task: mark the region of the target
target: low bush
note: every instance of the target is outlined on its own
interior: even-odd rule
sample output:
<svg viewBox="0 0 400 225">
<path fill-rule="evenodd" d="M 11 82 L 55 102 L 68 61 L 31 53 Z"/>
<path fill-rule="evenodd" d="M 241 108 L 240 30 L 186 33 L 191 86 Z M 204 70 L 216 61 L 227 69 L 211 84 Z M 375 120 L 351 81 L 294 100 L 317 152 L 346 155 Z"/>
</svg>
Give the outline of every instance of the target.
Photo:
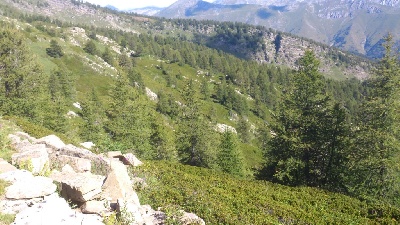
<svg viewBox="0 0 400 225">
<path fill-rule="evenodd" d="M 400 209 L 382 204 L 365 202 L 343 195 L 309 187 L 303 187 L 297 188 L 284 186 L 263 181 L 240 179 L 221 173 L 202 168 L 188 166 L 162 161 L 147 162 L 139 168 L 134 168 L 134 174 L 145 179 L 149 186 L 139 193 L 142 204 L 151 204 L 154 208 L 172 205 L 181 205 L 185 211 L 192 212 L 204 219 L 207 224 L 398 224 L 400 220 Z"/>
</svg>

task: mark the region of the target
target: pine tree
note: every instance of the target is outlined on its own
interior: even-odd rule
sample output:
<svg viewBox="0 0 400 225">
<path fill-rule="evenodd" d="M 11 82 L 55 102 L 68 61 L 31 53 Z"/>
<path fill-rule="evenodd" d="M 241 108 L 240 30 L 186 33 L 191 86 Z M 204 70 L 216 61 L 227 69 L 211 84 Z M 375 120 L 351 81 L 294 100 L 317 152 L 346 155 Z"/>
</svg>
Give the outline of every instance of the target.
<svg viewBox="0 0 400 225">
<path fill-rule="evenodd" d="M 28 50 L 26 43 L 23 39 L 22 35 L 17 31 L 6 27 L 0 29 L 0 111 L 1 115 L 15 115 L 24 116 L 31 119 L 39 116 L 41 111 L 38 102 L 42 97 L 45 98 L 46 83 L 42 69 L 33 56 Z"/>
<path fill-rule="evenodd" d="M 268 179 L 291 185 L 302 185 L 326 187 L 328 185 L 342 186 L 344 181 L 331 179 L 339 179 L 336 174 L 343 171 L 341 163 L 345 164 L 344 159 L 346 144 L 346 116 L 342 107 L 338 105 L 334 107 L 329 97 L 325 92 L 325 86 L 323 78 L 318 69 L 319 63 L 312 51 L 306 51 L 299 63 L 299 70 L 294 76 L 292 82 L 293 84 L 283 96 L 283 102 L 275 118 L 277 122 L 271 126 L 273 134 L 269 144 L 266 160 L 267 164 L 265 171 Z"/>
<path fill-rule="evenodd" d="M 400 155 L 400 122 L 399 118 L 400 104 L 399 100 L 400 92 L 400 67 L 397 56 L 392 54 L 393 41 L 391 34 L 386 38 L 385 49 L 385 54 L 375 71 L 375 76 L 370 80 L 369 84 L 372 88 L 367 99 L 361 108 L 359 128 L 357 131 L 356 148 L 351 156 L 354 162 L 351 168 L 351 173 L 357 175 L 351 177 L 350 189 L 353 194 L 360 196 L 368 196 L 388 201 L 392 203 L 400 204 L 398 193 L 400 190 L 398 183 L 399 171 L 397 162 Z"/>
<path fill-rule="evenodd" d="M 113 140 L 120 143 L 124 146 L 123 152 L 129 149 L 135 150 L 138 155 L 146 157 L 147 152 L 151 147 L 150 143 L 151 129 L 150 123 L 151 119 L 151 110 L 146 101 L 144 96 L 140 94 L 138 90 L 129 85 L 128 81 L 124 76 L 120 76 L 111 92 L 109 105 L 106 112 L 108 120 L 105 124 L 105 128 Z"/>
<path fill-rule="evenodd" d="M 229 173 L 236 176 L 243 176 L 244 172 L 243 158 L 242 157 L 238 147 L 238 143 L 237 138 L 235 134 L 231 132 L 226 130 L 222 135 L 222 138 L 219 147 L 219 151 L 217 155 L 218 159 L 218 164 L 222 171 Z"/>
<path fill-rule="evenodd" d="M 50 47 L 48 48 L 46 48 L 46 53 L 50 56 L 54 58 L 59 58 L 63 56 L 64 54 L 61 47 L 56 40 L 51 40 L 50 45 Z"/>
<path fill-rule="evenodd" d="M 81 104 L 82 109 L 80 114 L 83 122 L 80 128 L 80 135 L 83 140 L 90 141 L 97 143 L 100 139 L 103 132 L 103 126 L 104 116 L 103 114 L 104 110 L 99 98 L 98 98 L 97 94 L 94 89 L 92 89 L 89 98 L 82 101 Z"/>
<path fill-rule="evenodd" d="M 211 124 L 206 121 L 204 116 L 200 111 L 200 103 L 197 90 L 194 86 L 194 81 L 190 79 L 185 86 L 183 94 L 185 102 L 185 105 L 181 107 L 180 118 L 179 117 L 177 136 L 177 144 L 178 156 L 183 163 L 195 166 L 214 168 L 216 163 L 216 148 L 215 150 L 216 142 L 216 133 Z"/>
<path fill-rule="evenodd" d="M 98 51 L 96 45 L 93 40 L 89 40 L 85 45 L 83 49 L 86 53 L 93 55 L 97 55 L 98 53 Z"/>
</svg>

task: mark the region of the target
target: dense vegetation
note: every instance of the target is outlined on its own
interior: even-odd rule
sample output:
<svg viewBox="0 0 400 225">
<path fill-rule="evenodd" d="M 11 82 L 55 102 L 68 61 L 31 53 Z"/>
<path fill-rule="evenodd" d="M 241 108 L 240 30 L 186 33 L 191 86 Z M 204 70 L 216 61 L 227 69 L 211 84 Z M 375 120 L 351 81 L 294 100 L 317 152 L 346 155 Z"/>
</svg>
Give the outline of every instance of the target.
<svg viewBox="0 0 400 225">
<path fill-rule="evenodd" d="M 148 188 L 139 192 L 141 201 L 156 206 L 182 206 L 187 210 L 195 212 L 205 220 L 206 224 L 398 224 L 400 217 L 399 209 L 387 205 L 368 203 L 354 199 L 344 195 L 333 193 L 310 187 L 290 187 L 267 182 L 242 179 L 238 179 L 229 175 L 205 169 L 163 161 L 149 161 L 142 167 L 135 169 L 134 174 L 144 178 L 148 184 Z"/>
<path fill-rule="evenodd" d="M 386 54 L 376 69 L 374 77 L 362 83 L 355 79 L 340 81 L 326 79 L 319 71 L 319 61 L 311 50 L 299 60 L 297 70 L 245 60 L 203 44 L 201 35 L 195 43 L 185 37 L 148 32 L 139 34 L 106 28 L 83 26 L 84 30 L 72 24 L 36 15 L 17 15 L 27 24 L 17 21 L 9 22 L 2 16 L 0 32 L 0 115 L 14 121 L 32 135 L 42 136 L 55 131 L 68 142 L 94 141 L 98 147 L 95 151 L 119 150 L 123 152 L 133 152 L 145 160 L 170 160 L 172 164 L 160 163 L 159 168 L 146 167 L 141 171 L 166 186 L 165 192 L 157 194 L 148 191 L 145 195 L 153 205 L 178 204 L 198 213 L 213 224 L 234 224 L 297 223 L 388 223 L 399 220 L 398 173 L 399 143 L 397 118 L 399 89 L 399 62 L 391 52 L 391 37 L 387 37 Z M 250 37 L 247 25 L 224 23 L 216 30 L 220 38 L 236 44 L 244 44 L 253 51 L 264 46 L 259 44 L 260 32 Z M 198 186 L 217 185 L 217 189 L 212 188 L 204 189 L 204 202 L 190 194 Z M 309 186 L 314 188 L 291 188 L 253 180 L 262 179 L 290 186 Z M 185 29 L 200 22 L 175 20 Z M 163 20 L 148 22 L 155 27 L 163 26 Z M 352 198 L 315 189 L 323 189 L 356 197 Z M 207 170 L 182 166 L 178 163 L 211 169 Z M 157 93 L 157 98 L 151 99 L 151 90 Z M 230 125 L 218 131 L 220 124 Z M 317 202 L 312 199 L 315 195 L 321 199 Z M 271 188 L 274 193 L 264 193 Z M 207 185 L 204 176 L 210 179 Z M 293 196 L 303 196 L 296 200 Z"/>
</svg>

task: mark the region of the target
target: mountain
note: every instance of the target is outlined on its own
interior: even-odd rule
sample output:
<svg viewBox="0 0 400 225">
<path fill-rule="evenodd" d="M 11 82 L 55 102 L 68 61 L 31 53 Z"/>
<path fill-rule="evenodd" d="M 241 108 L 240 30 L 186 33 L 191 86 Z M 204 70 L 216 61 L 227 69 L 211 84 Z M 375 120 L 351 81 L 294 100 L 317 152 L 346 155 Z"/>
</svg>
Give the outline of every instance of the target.
<svg viewBox="0 0 400 225">
<path fill-rule="evenodd" d="M 155 15 L 170 18 L 187 18 L 203 20 L 232 21 L 264 26 L 278 30 L 291 33 L 346 50 L 367 56 L 371 58 L 376 58 L 381 57 L 383 49 L 381 47 L 382 40 L 389 32 L 393 34 L 396 41 L 396 45 L 400 46 L 400 22 L 400 0 L 311 0 L 307 1 L 301 0 L 218 0 L 213 3 L 197 0 L 186 1 L 180 0 Z"/>
<path fill-rule="evenodd" d="M 127 10 L 127 12 L 130 12 L 139 14 L 143 15 L 152 16 L 158 13 L 165 8 L 155 7 L 145 7 L 143 8 L 138 8 Z"/>
<path fill-rule="evenodd" d="M 120 10 L 116 7 L 112 5 L 107 5 L 104 7 L 112 10 L 118 11 Z"/>
</svg>

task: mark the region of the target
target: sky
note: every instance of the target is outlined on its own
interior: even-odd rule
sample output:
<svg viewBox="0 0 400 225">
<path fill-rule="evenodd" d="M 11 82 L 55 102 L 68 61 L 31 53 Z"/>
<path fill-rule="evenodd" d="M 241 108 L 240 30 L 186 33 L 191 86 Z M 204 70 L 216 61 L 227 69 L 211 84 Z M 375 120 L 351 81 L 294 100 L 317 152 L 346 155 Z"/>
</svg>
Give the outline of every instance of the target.
<svg viewBox="0 0 400 225">
<path fill-rule="evenodd" d="M 125 9 L 142 8 L 148 6 L 166 7 L 171 5 L 172 4 L 178 0 L 83 0 L 94 4 L 103 6 L 110 5 L 114 6 L 121 10 Z M 205 0 L 211 2 L 214 0 Z"/>
</svg>

